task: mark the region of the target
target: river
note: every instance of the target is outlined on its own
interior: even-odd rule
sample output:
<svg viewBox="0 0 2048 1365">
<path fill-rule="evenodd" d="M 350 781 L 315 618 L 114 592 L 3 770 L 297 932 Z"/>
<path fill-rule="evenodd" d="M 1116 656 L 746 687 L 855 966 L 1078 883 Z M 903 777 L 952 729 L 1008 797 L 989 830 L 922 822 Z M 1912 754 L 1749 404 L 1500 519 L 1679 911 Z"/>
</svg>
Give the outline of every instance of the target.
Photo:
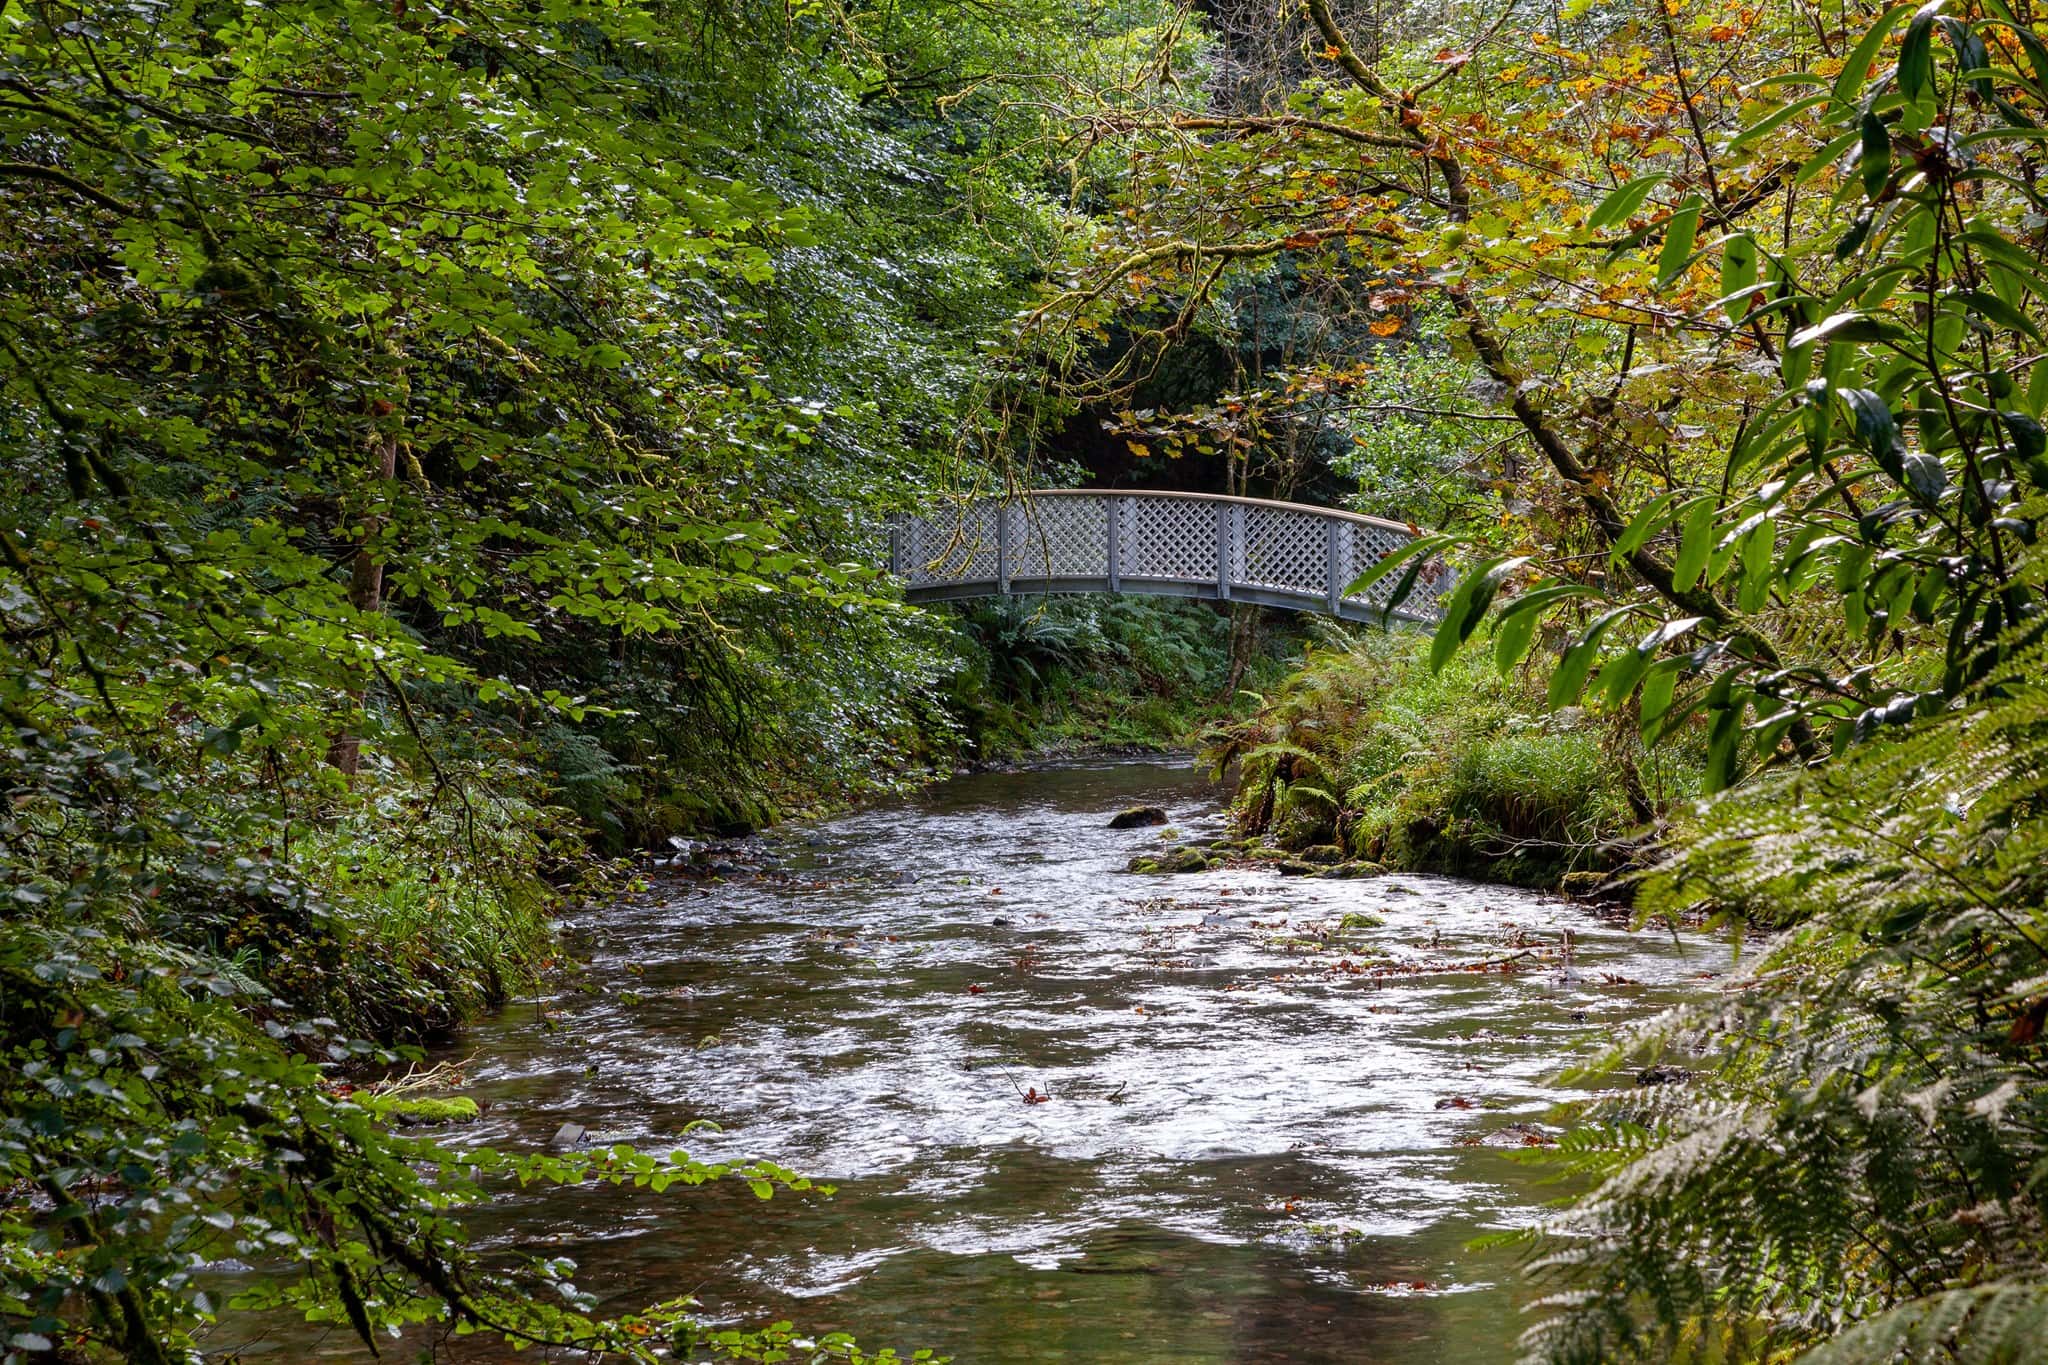
<svg viewBox="0 0 2048 1365">
<path fill-rule="evenodd" d="M 488 1107 L 460 1143 L 540 1146 L 572 1122 L 594 1143 L 626 1142 L 710 1158 L 766 1156 L 839 1188 L 832 1198 L 782 1193 L 763 1204 L 742 1186 L 648 1193 L 583 1187 L 512 1193 L 471 1219 L 485 1246 L 574 1257 L 578 1283 L 619 1309 L 693 1291 L 713 1319 L 738 1325 L 782 1318 L 904 1350 L 927 1346 L 969 1365 L 1036 1362 L 1475 1362 L 1511 1359 L 1525 1299 L 1512 1249 L 1468 1250 L 1475 1236 L 1527 1224 L 1558 1187 L 1516 1155 L 1551 1139 L 1557 1069 L 1647 1013 L 1698 992 L 1729 963 L 1725 943 L 1650 930 L 1533 893 L 1414 874 L 1335 882 L 1244 869 L 1150 877 L 1121 870 L 1162 831 L 1107 829 L 1119 807 L 1157 802 L 1185 836 L 1222 832 L 1218 797 L 1180 763 L 1107 761 L 956 778 L 901 801 L 741 842 L 711 879 L 658 872 L 647 891 L 585 912 L 569 932 L 589 972 L 470 1031 L 469 1092 Z M 361 1350 L 339 1334 L 275 1349 L 345 1357 Z"/>
</svg>

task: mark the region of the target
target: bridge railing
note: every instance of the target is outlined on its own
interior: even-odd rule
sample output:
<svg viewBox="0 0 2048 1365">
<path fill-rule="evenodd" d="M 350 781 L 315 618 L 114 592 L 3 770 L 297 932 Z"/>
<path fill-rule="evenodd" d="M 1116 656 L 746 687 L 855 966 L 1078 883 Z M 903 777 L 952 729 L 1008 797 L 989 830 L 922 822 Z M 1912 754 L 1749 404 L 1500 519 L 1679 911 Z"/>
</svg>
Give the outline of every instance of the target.
<svg viewBox="0 0 2048 1365">
<path fill-rule="evenodd" d="M 1391 611 L 1387 604 L 1402 574 L 1392 574 L 1358 595 L 1344 589 L 1416 534 L 1406 525 L 1360 514 L 1287 503 L 1214 495 L 1129 491 L 1039 490 L 1000 499 L 985 499 L 900 519 L 892 526 L 889 563 L 913 603 L 976 596 L 1072 592 L 1131 593 L 1245 601 L 1366 621 L 1434 621 L 1451 576 L 1442 565 L 1428 565 L 1406 601 Z"/>
</svg>

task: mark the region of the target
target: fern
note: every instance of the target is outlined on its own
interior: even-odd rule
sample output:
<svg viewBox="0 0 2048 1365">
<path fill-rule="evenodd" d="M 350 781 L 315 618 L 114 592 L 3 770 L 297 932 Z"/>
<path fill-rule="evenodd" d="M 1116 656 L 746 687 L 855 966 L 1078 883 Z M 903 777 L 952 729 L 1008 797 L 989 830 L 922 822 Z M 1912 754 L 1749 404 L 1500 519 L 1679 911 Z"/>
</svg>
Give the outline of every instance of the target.
<svg viewBox="0 0 2048 1365">
<path fill-rule="evenodd" d="M 1863 1365 L 1875 1361 L 1944 1361 L 1959 1365 L 2018 1365 L 2041 1360 L 2048 1351 L 2048 1285 L 2031 1279 L 1961 1289 L 1914 1299 L 1858 1325 L 1802 1358 L 1810 1365 Z"/>
<path fill-rule="evenodd" d="M 2038 1198 L 2048 1162 L 2048 691 L 2027 681 L 2048 670 L 2048 649 L 2035 644 L 2001 680 L 1893 741 L 1854 748 L 1830 767 L 1766 780 L 1711 807 L 1685 846 L 1646 879 L 1641 904 L 1647 913 L 1717 912 L 1772 937 L 1717 999 L 1665 1016 L 1614 1051 L 1606 1065 L 1660 1055 L 1707 1067 L 1692 1084 L 1610 1101 L 1606 1117 L 1629 1125 L 1592 1126 L 1561 1145 L 1555 1160 L 1603 1182 L 1543 1238 L 1532 1269 L 1555 1289 L 1523 1343 L 1530 1358 L 1556 1361 L 1807 1358 L 1816 1361 L 2034 1361 L 2048 1358 L 2048 1224 Z"/>
</svg>

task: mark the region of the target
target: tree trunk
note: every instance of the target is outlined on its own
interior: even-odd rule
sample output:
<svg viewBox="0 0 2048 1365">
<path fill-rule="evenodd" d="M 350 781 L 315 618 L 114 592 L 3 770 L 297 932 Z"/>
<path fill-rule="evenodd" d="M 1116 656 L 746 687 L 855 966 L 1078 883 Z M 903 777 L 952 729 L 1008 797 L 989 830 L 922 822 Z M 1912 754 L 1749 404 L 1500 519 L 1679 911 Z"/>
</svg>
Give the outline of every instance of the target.
<svg viewBox="0 0 2048 1365">
<path fill-rule="evenodd" d="M 359 613 L 370 614 L 381 610 L 383 565 L 374 552 L 373 544 L 383 519 L 374 514 L 363 518 L 363 534 L 353 557 L 348 597 L 351 606 Z M 393 404 L 380 399 L 374 408 L 380 424 L 371 446 L 376 462 L 375 478 L 380 486 L 395 480 L 401 430 Z M 360 769 L 361 736 L 345 729 L 332 736 L 326 761 L 352 779 Z M 350 692 L 351 704 L 359 703 L 364 693 L 360 689 Z"/>
<path fill-rule="evenodd" d="M 1227 703 L 1239 690 L 1256 652 L 1259 633 L 1260 609 L 1255 605 L 1233 603 L 1230 608 L 1229 665 L 1223 700 Z"/>
</svg>

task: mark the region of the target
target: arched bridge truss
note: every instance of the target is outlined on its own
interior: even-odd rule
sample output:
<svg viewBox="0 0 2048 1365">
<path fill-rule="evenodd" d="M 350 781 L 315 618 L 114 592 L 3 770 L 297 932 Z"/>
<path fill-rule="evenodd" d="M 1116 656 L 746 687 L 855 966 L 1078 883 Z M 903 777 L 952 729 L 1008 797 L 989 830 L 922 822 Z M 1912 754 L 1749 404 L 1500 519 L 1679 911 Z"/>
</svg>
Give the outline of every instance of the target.
<svg viewBox="0 0 2048 1365">
<path fill-rule="evenodd" d="M 1434 622 L 1452 576 L 1441 563 L 1428 565 L 1398 608 L 1386 605 L 1406 571 L 1390 573 L 1361 594 L 1347 594 L 1347 586 L 1416 536 L 1405 524 L 1353 513 L 1289 503 L 1212 495 L 1129 491 L 1037 490 L 898 519 L 891 529 L 889 569 L 905 583 L 907 600 L 917 603 L 984 596 L 1108 592 L 1236 601 L 1327 614 L 1358 622 Z"/>
</svg>

